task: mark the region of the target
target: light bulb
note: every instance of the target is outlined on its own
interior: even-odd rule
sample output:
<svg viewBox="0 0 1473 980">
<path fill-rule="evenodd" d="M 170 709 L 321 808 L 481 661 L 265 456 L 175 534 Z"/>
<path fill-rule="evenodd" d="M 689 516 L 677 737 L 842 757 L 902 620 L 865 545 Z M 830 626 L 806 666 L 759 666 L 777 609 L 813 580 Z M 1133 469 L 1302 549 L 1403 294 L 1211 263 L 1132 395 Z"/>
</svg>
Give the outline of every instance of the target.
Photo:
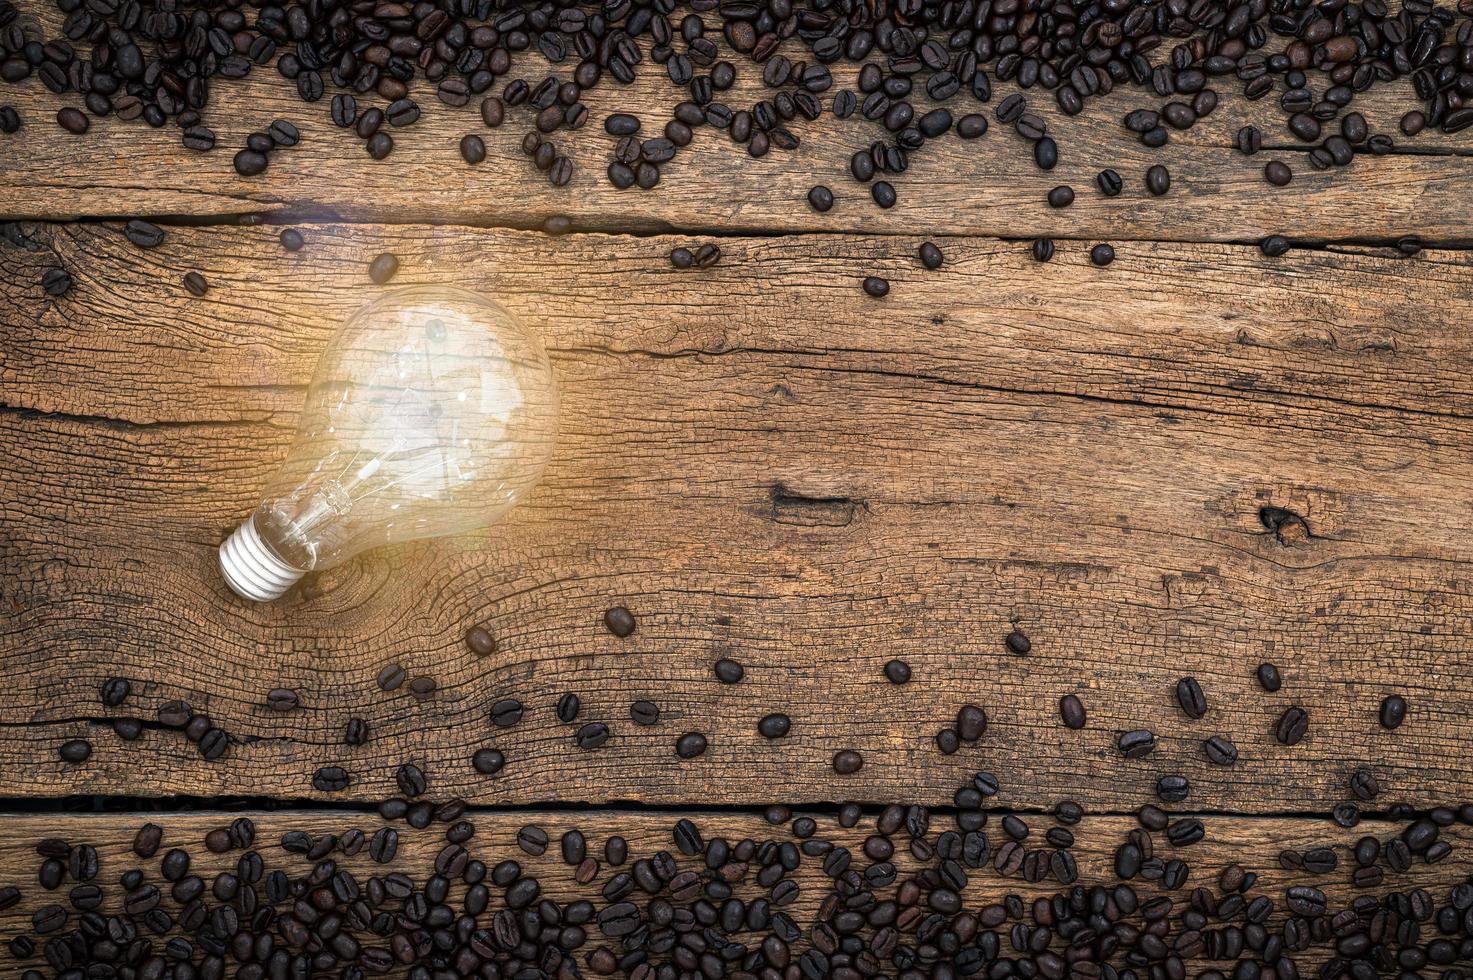
<svg viewBox="0 0 1473 980">
<path fill-rule="evenodd" d="M 556 436 L 558 397 L 548 358 L 540 342 L 505 309 L 485 297 L 458 288 L 418 287 L 387 294 L 356 313 L 336 333 L 319 360 L 290 453 L 265 490 L 263 502 L 218 549 L 226 583 L 243 598 L 259 601 L 275 600 L 307 572 L 327 569 L 373 547 L 469 531 L 494 522 L 534 488 L 551 454 Z"/>
</svg>

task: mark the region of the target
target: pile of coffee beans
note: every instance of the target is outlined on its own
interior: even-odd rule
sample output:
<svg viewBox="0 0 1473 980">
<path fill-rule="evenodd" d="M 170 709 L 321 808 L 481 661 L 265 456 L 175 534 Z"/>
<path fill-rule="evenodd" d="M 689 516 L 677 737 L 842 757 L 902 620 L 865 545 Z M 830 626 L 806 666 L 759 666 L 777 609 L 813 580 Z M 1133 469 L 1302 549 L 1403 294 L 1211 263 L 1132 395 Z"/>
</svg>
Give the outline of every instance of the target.
<svg viewBox="0 0 1473 980">
<path fill-rule="evenodd" d="M 194 0 L 53 1 L 64 16 L 62 37 L 43 38 L 11 0 L 0 0 L 0 80 L 16 84 L 33 76 L 65 102 L 56 122 L 69 133 L 85 135 L 91 114 L 179 127 L 183 146 L 207 153 L 216 141 L 202 121 L 214 87 L 272 67 L 310 104 L 332 92 L 329 116 L 378 160 L 393 152 L 392 131 L 413 125 L 422 115 L 410 84 L 423 79 L 443 105 L 456 109 L 478 99 L 483 126 L 499 128 L 516 109 L 530 121 L 522 149 L 553 186 L 567 185 L 575 166 L 552 137 L 590 122 L 583 93 L 606 82 L 628 85 L 640 72 L 664 72 L 676 102 L 659 134 L 647 134 L 638 115 L 616 110 L 602 121 L 616 143 L 606 170 L 613 186 L 650 189 L 701 126 L 723 130 L 753 157 L 796 148 L 802 127 L 829 115 L 877 122 L 885 135 L 853 153 L 850 170 L 859 183 L 906 171 L 911 156 L 935 138 L 976 139 L 989 129 L 985 114 L 944 107 L 957 99 L 976 107 L 992 100 L 994 80 L 1041 92 L 1066 116 L 1084 112 L 1090 99 L 1124 85 L 1150 92 L 1150 103 L 1123 116 L 1123 128 L 1147 147 L 1159 147 L 1218 108 L 1220 87 L 1237 86 L 1247 99 L 1276 98 L 1288 137 L 1312 149 L 1304 156 L 1312 168 L 1346 167 L 1360 153 L 1386 153 L 1396 144 L 1350 108 L 1358 94 L 1389 80 L 1410 78 L 1418 101 L 1400 121 L 1405 137 L 1431 128 L 1455 134 L 1473 123 L 1473 0 L 1449 8 L 1427 1 L 1341 0 L 1318 4 L 1287 0 L 1090 0 L 1034 7 L 1007 0 L 865 3 L 847 0 L 704 0 L 602 3 L 454 0 L 346 5 L 330 0 L 261 0 L 248 4 Z M 1000 100 L 993 117 L 1029 142 L 1038 168 L 1053 169 L 1061 150 L 1021 91 Z M 275 149 L 296 143 L 296 128 L 278 119 L 234 156 L 240 175 L 260 174 Z M 722 101 L 741 71 L 756 74 L 772 95 L 745 106 Z M 1170 174 L 1154 166 L 1142 178 L 1151 195 L 1169 194 Z M 470 133 L 460 146 L 468 164 L 485 159 L 484 138 Z M 855 88 L 834 89 L 837 63 L 859 66 Z M 1271 185 L 1290 184 L 1292 168 L 1276 159 L 1263 172 Z M 878 180 L 869 195 L 883 209 L 897 204 L 890 181 Z M 818 183 L 807 200 L 819 212 L 833 207 L 834 191 Z M 0 131 L 16 132 L 26 125 L 12 107 L 0 107 Z M 1263 134 L 1247 126 L 1238 139 L 1243 153 L 1259 152 Z M 1075 191 L 1064 185 L 1047 195 L 1049 206 L 1068 207 Z M 1118 172 L 1105 170 L 1099 189 L 1111 197 L 1123 186 Z M 525 62 L 533 52 L 551 70 L 540 77 Z M 938 107 L 922 112 L 910 100 L 922 91 Z"/>
</svg>

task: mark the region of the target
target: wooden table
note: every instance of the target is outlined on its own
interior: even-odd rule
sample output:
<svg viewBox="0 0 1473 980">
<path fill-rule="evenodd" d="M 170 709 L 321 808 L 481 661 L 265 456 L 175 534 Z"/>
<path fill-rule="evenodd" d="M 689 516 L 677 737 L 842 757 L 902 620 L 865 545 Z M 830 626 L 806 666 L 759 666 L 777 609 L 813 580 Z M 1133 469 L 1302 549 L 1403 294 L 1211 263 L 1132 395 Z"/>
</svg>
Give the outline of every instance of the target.
<svg viewBox="0 0 1473 980">
<path fill-rule="evenodd" d="M 1080 864 L 1103 873 L 1128 816 L 1166 771 L 1191 778 L 1190 810 L 1212 814 L 1203 867 L 1241 859 L 1278 885 L 1277 850 L 1390 830 L 1377 819 L 1343 832 L 1324 819 L 1356 767 L 1375 771 L 1389 801 L 1424 807 L 1473 798 L 1473 582 L 1473 139 L 1427 135 L 1341 171 L 1313 172 L 1269 105 L 1233 99 L 1161 151 L 1145 151 L 1117 123 L 1140 96 L 1117 92 L 1075 119 L 1044 110 L 1064 152 L 1058 170 L 1043 174 L 1009 128 L 927 147 L 897 182 L 901 205 L 881 212 L 846 174 L 847 155 L 870 138 L 863 122 L 807 125 L 799 151 L 752 160 L 721 134 L 702 130 L 653 192 L 615 191 L 602 176 L 612 141 L 597 124 L 564 141 L 580 167 L 569 188 L 549 188 L 519 151 L 523 117 L 486 132 L 475 113 L 434 103 L 383 162 L 268 72 L 218 88 L 208 114 L 221 148 L 188 154 L 173 131 L 102 119 L 80 140 L 50 122 L 59 103 L 37 84 L 1 91 L 26 117 L 23 137 L 0 137 L 0 215 L 13 220 L 0 253 L 0 647 L 0 794 L 14 815 L 0 836 L 0 881 L 33 880 L 35 837 L 59 832 L 119 856 L 152 797 L 196 798 L 170 832 L 191 841 L 227 820 L 220 803 L 314 802 L 259 819 L 267 837 L 292 827 L 369 826 L 405 760 L 425 767 L 432 797 L 549 811 L 483 811 L 481 838 L 502 851 L 526 821 L 668 845 L 668 824 L 688 811 L 733 837 L 761 832 L 764 804 L 943 803 L 980 767 L 1004 781 L 999 806 L 1039 812 L 1068 797 L 1085 805 Z M 394 286 L 452 282 L 496 295 L 547 340 L 564 398 L 559 448 L 540 491 L 493 531 L 368 554 L 267 606 L 236 600 L 217 573 L 216 545 L 247 514 L 287 446 L 314 359 L 339 321 L 375 294 L 366 264 L 387 250 L 402 261 Z M 126 744 L 107 725 L 181 697 L 234 737 L 226 759 L 207 763 L 180 734 L 153 725 Z M 296 122 L 304 139 L 251 180 L 228 167 L 245 134 L 279 116 Z M 672 99 L 664 80 L 593 92 L 594 119 L 618 106 L 661 120 Z M 551 707 L 568 690 L 615 734 L 601 751 L 579 751 Z M 986 706 L 991 725 L 981 743 L 943 757 L 932 739 L 967 701 Z M 1356 104 L 1376 130 L 1393 132 L 1410 87 L 1382 86 Z M 438 680 L 432 699 L 379 691 L 374 675 L 390 662 Z M 1292 703 L 1310 709 L 1309 737 L 1291 749 L 1273 741 L 1273 722 Z M 1199 677 L 1211 707 L 1199 722 L 1176 710 L 1172 686 L 1184 674 Z M 673 270 L 670 248 L 718 240 L 722 261 L 707 270 Z M 508 733 L 491 728 L 487 708 L 501 696 L 525 701 L 528 717 Z M 1152 727 L 1162 746 L 1146 760 L 1121 760 L 1118 735 Z M 119 230 L 134 215 L 166 227 L 161 247 L 139 250 Z M 1220 732 L 1242 751 L 1235 768 L 1207 765 L 1200 740 Z M 1238 125 L 1262 124 L 1271 148 L 1250 159 L 1231 148 Z M 1376 706 L 1395 691 L 1412 705 L 1402 729 L 1382 731 Z M 346 792 L 315 793 L 312 772 L 333 763 L 353 774 Z M 793 736 L 767 743 L 754 727 L 772 709 L 792 715 Z M 1088 704 L 1083 732 L 1059 724 L 1058 698 L 1072 691 Z M 122 709 L 100 706 L 98 685 L 117 674 L 134 685 Z M 469 757 L 490 744 L 509 757 L 499 777 L 476 774 Z M 500 652 L 478 659 L 461 638 L 476 623 L 495 633 Z M 676 736 L 699 729 L 711 737 L 703 758 L 675 760 Z M 620 640 L 601 621 L 614 604 L 633 610 L 639 629 Z M 1141 175 L 1159 161 L 1174 175 L 1166 198 L 1145 195 Z M 472 130 L 487 137 L 487 161 L 469 168 L 455 147 Z M 1260 178 L 1267 159 L 1289 160 L 1296 183 L 1281 192 Z M 41 273 L 60 264 L 76 279 L 68 296 L 45 296 Z M 1125 175 L 1126 193 L 1107 200 L 1091 184 L 1105 165 Z M 832 185 L 840 203 L 818 215 L 803 200 L 815 180 Z M 86 764 L 60 763 L 56 747 L 80 736 L 96 746 Z M 295 688 L 304 705 L 285 715 L 263 705 L 270 688 Z M 1253 680 L 1260 660 L 1279 664 L 1286 686 L 1269 696 Z M 844 747 L 864 752 L 861 772 L 837 777 L 829 760 Z M 718 684 L 711 665 L 726 656 L 745 664 L 743 684 Z M 3 923 L 7 936 L 45 899 L 34 887 Z M 1053 212 L 1042 199 L 1059 182 L 1079 189 L 1074 207 Z M 928 238 L 944 248 L 946 266 L 927 272 L 914 255 Z M 892 657 L 911 663 L 915 680 L 896 688 L 881 673 Z M 628 721 L 634 699 L 662 706 L 655 728 Z M 1444 883 L 1468 870 L 1421 868 L 1406 882 Z M 368 721 L 369 745 L 341 744 L 350 717 Z M 874 301 L 858 285 L 871 273 L 890 279 L 891 295 Z M 1298 246 L 1273 260 L 1256 243 L 1274 232 Z M 282 227 L 301 229 L 308 244 L 292 255 L 277 242 Z M 1029 257 L 1034 236 L 1057 239 L 1052 263 Z M 1089 245 L 1112 241 L 1115 264 L 1092 267 Z M 1033 640 L 1026 658 L 1003 647 L 1014 628 Z M 1409 259 L 1391 245 L 1407 234 L 1429 246 Z M 211 285 L 196 299 L 180 283 L 193 269 Z M 539 231 L 552 215 L 571 218 L 574 234 Z M 75 797 L 86 814 L 54 815 L 54 800 Z"/>
</svg>

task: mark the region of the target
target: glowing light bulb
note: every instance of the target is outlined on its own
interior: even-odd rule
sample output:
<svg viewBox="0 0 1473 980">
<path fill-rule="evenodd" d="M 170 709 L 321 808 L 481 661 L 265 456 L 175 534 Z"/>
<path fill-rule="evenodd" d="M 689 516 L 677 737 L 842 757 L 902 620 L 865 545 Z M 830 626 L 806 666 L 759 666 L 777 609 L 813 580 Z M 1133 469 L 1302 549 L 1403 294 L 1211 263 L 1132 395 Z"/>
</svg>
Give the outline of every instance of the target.
<svg viewBox="0 0 1473 980">
<path fill-rule="evenodd" d="M 559 398 L 544 347 L 509 312 L 485 297 L 458 288 L 420 287 L 389 293 L 358 312 L 337 331 L 318 363 L 291 451 L 264 493 L 263 502 L 218 549 L 226 582 L 240 595 L 259 602 L 278 598 L 306 573 L 330 568 L 368 549 L 388 544 L 465 532 L 493 523 L 535 487 L 553 450 Z"/>
</svg>

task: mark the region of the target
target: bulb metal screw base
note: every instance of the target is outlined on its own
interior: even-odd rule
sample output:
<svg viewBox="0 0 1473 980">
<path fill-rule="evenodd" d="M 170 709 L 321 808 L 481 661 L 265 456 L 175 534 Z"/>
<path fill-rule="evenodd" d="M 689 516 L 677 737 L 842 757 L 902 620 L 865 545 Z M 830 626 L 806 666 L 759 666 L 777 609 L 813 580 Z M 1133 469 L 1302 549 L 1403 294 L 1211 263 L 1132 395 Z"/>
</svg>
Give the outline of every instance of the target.
<svg viewBox="0 0 1473 980">
<path fill-rule="evenodd" d="M 280 597 L 306 573 L 283 562 L 273 553 L 262 539 L 255 526 L 253 518 L 247 518 L 219 548 L 219 563 L 226 581 L 233 591 L 243 598 L 258 602 L 272 601 Z"/>
</svg>

